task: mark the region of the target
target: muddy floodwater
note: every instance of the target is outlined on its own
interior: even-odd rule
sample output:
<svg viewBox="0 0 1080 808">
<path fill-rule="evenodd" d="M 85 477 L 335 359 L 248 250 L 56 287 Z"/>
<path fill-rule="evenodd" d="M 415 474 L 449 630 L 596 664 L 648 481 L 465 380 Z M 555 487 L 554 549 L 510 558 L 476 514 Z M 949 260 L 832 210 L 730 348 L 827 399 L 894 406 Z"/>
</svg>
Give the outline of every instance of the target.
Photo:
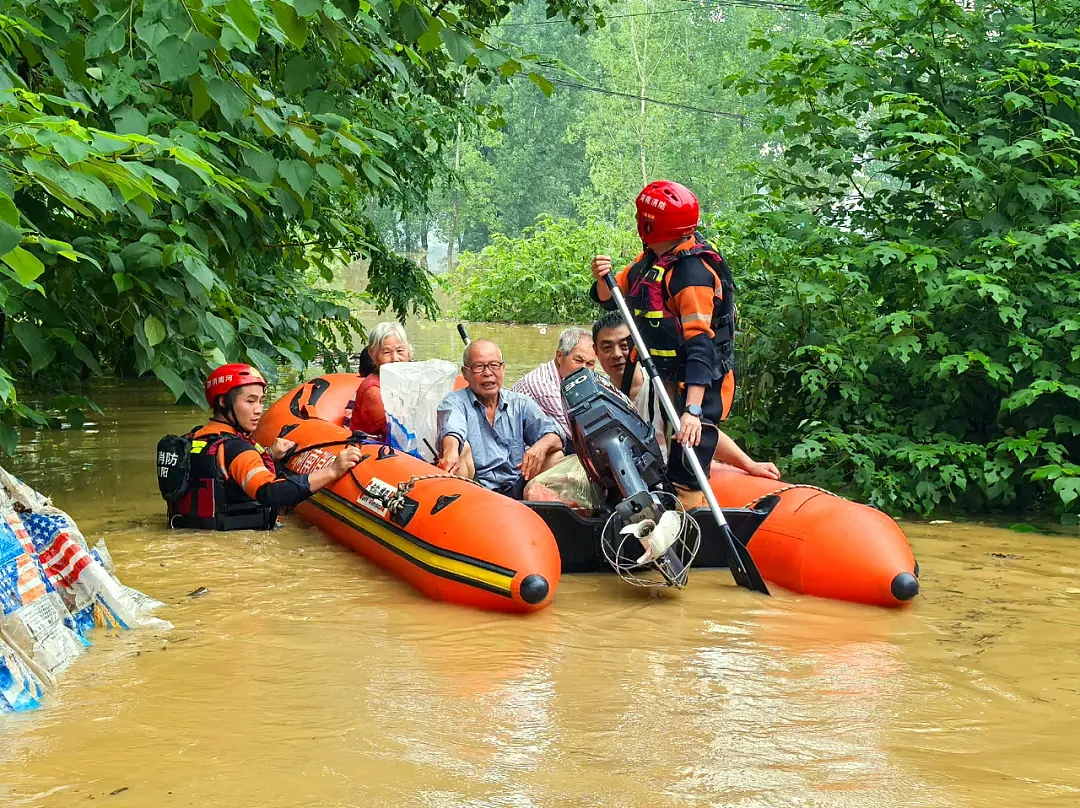
<svg viewBox="0 0 1080 808">
<path fill-rule="evenodd" d="M 10 467 L 72 514 L 90 539 L 106 538 L 124 582 L 162 600 L 173 631 L 93 635 L 94 647 L 62 676 L 60 689 L 39 712 L 0 717 L 0 806 L 197 806 L 201 808 L 486 807 L 840 806 L 854 808 L 1080 806 L 1080 574 L 1080 542 L 1076 534 L 1048 535 L 973 524 L 904 524 L 921 565 L 923 592 L 911 608 L 894 612 L 784 594 L 767 599 L 736 589 L 723 571 L 696 571 L 686 592 L 653 599 L 610 576 L 564 577 L 553 608 L 531 616 L 502 616 L 434 603 L 295 520 L 273 534 L 169 534 L 153 477 L 153 450 L 159 435 L 195 426 L 202 413 L 175 404 L 152 384 L 125 384 L 94 391 L 107 413 L 85 430 L 28 435 Z M 494 335 L 505 344 L 511 380 L 550 355 L 558 329 L 474 327 L 474 336 Z M 460 355 L 451 323 L 410 328 L 421 358 Z"/>
</svg>

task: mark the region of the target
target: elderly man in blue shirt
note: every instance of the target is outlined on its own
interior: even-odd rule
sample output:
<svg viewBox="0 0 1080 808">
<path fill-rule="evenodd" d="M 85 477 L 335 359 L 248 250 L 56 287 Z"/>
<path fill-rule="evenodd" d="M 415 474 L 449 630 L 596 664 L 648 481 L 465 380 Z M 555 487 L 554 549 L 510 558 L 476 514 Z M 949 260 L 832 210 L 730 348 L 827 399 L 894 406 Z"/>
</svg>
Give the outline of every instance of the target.
<svg viewBox="0 0 1080 808">
<path fill-rule="evenodd" d="M 444 398 L 438 409 L 440 456 L 439 467 L 448 472 L 473 477 L 487 488 L 521 500 L 526 482 L 563 458 L 563 440 L 559 425 L 526 395 L 503 389 L 505 367 L 500 348 L 491 340 L 479 339 L 467 346 L 463 357 L 462 372 L 469 385 L 466 389 L 453 391 Z"/>
</svg>

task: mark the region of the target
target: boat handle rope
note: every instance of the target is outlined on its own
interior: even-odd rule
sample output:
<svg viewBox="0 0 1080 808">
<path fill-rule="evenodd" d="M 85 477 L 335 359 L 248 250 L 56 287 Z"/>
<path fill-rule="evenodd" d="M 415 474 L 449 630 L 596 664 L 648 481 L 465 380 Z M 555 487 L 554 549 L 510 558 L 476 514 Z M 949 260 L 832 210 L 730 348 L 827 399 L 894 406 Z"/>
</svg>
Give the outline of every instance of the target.
<svg viewBox="0 0 1080 808">
<path fill-rule="evenodd" d="M 833 492 L 823 488 L 809 484 L 790 484 L 756 497 L 743 506 L 742 509 L 750 509 L 764 499 L 771 496 L 779 495 L 788 491 L 803 488 L 809 489 L 832 496 L 840 498 Z"/>
<path fill-rule="evenodd" d="M 482 488 L 482 484 L 471 478 L 445 472 L 435 474 L 414 476 L 404 482 L 398 483 L 395 493 L 389 496 L 384 496 L 367 488 L 356 475 L 354 469 L 347 472 L 363 495 L 381 503 L 390 511 L 397 512 L 405 506 L 405 498 L 413 489 L 418 482 L 450 478 L 464 481 Z M 365 440 L 375 439 L 370 435 L 358 431 L 346 439 L 315 444 L 302 448 L 295 448 L 286 453 L 279 462 L 287 473 L 291 473 L 284 465 L 301 454 L 318 449 L 360 444 Z M 393 448 L 385 445 L 380 447 L 379 458 L 390 456 L 389 452 L 383 455 L 383 450 L 388 449 L 393 453 Z"/>
<path fill-rule="evenodd" d="M 345 439 L 314 444 L 302 448 L 295 446 L 283 454 L 278 462 L 284 469 L 285 465 L 297 456 L 316 450 L 325 448 L 342 447 L 350 445 L 361 445 L 365 440 L 376 441 L 377 437 L 355 430 L 351 436 Z M 281 430 L 287 435 L 287 430 Z"/>
</svg>

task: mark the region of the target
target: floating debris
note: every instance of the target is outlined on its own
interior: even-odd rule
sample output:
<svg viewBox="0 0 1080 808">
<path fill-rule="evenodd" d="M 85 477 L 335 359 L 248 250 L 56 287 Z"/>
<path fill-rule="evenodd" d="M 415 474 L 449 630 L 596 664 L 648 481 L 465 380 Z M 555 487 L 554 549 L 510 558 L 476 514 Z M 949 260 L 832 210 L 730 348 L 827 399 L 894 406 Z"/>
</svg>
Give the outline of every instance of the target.
<svg viewBox="0 0 1080 808">
<path fill-rule="evenodd" d="M 86 635 L 92 628 L 125 629 L 140 627 L 171 629 L 172 625 L 151 615 L 162 603 L 119 583 L 112 560 L 103 540 L 91 548 L 71 517 L 52 505 L 51 501 L 0 467 L 0 713 L 36 709 L 45 693 L 55 690 L 57 676 L 91 644 Z"/>
</svg>

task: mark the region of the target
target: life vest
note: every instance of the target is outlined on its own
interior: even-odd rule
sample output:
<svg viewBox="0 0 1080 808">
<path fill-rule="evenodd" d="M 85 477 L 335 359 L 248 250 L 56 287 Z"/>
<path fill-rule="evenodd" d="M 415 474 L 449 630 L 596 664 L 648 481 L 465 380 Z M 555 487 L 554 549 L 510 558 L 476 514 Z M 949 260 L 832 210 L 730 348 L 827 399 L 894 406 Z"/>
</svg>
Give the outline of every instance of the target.
<svg viewBox="0 0 1080 808">
<path fill-rule="evenodd" d="M 725 259 L 695 233 L 693 241 L 689 240 L 669 253 L 657 258 L 651 252 L 640 255 L 628 274 L 629 284 L 627 299 L 632 307 L 635 320 L 662 379 L 680 382 L 683 337 L 680 316 L 670 308 L 670 282 L 672 271 L 682 259 L 693 256 L 702 260 L 716 278 L 716 292 L 711 323 L 716 359 L 713 381 L 725 379 L 734 369 L 735 308 L 733 279 Z"/>
<path fill-rule="evenodd" d="M 167 501 L 169 527 L 224 531 L 229 530 L 272 530 L 277 523 L 277 509 L 265 506 L 250 498 L 237 483 L 229 478 L 224 467 L 224 445 L 230 441 L 243 441 L 259 451 L 268 469 L 275 470 L 274 462 L 268 451 L 244 436 L 230 433 L 215 433 L 196 436 L 202 427 L 197 427 L 180 440 L 186 440 L 189 484 L 186 491 L 179 498 Z"/>
</svg>

